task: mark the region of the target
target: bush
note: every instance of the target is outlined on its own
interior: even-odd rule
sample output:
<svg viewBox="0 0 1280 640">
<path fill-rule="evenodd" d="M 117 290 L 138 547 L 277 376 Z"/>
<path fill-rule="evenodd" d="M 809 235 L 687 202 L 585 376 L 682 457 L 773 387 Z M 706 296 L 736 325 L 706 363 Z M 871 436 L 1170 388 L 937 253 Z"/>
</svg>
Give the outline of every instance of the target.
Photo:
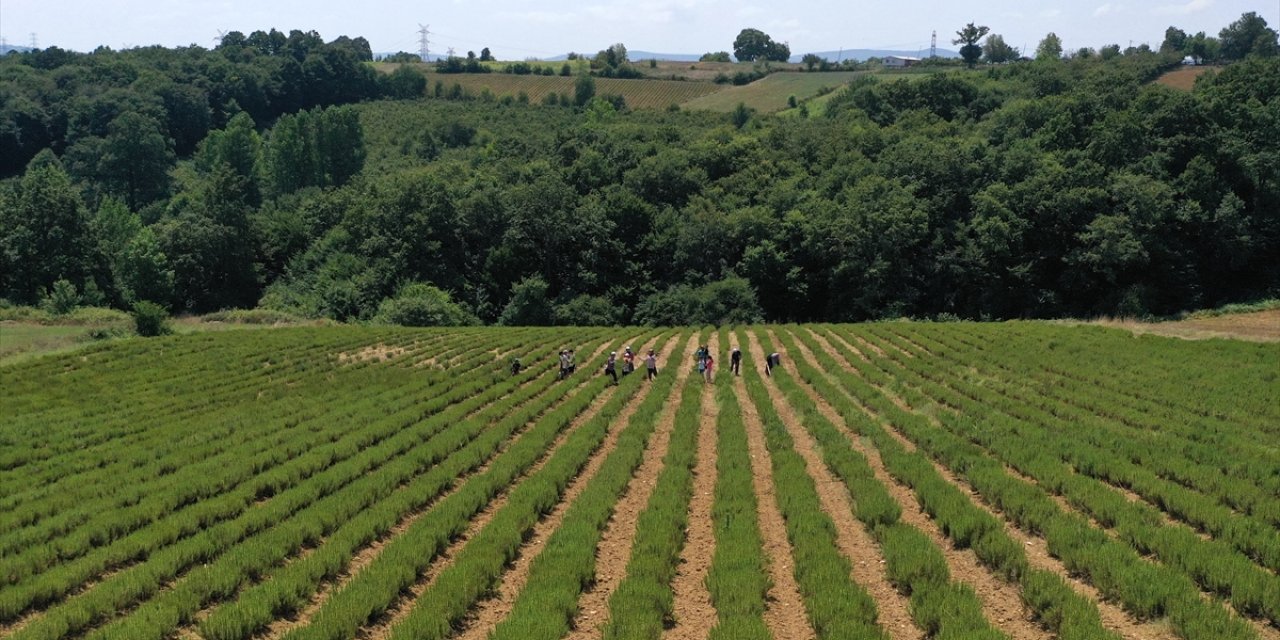
<svg viewBox="0 0 1280 640">
<path fill-rule="evenodd" d="M 46 292 L 41 303 L 42 308 L 52 315 L 61 316 L 69 314 L 81 304 L 81 297 L 75 286 L 70 282 L 64 279 L 60 279 L 53 284 L 52 289 Z"/>
<path fill-rule="evenodd" d="M 461 326 L 478 324 L 478 319 L 452 300 L 448 293 L 428 284 L 422 283 L 412 283 L 402 288 L 395 297 L 384 300 L 379 306 L 375 321 L 380 323 L 419 327 L 430 326 Z"/>
<path fill-rule="evenodd" d="M 143 337 L 152 337 L 166 335 L 172 332 L 169 322 L 169 315 L 166 309 L 160 305 L 149 301 L 139 301 L 134 305 L 132 314 L 137 334 Z"/>
</svg>

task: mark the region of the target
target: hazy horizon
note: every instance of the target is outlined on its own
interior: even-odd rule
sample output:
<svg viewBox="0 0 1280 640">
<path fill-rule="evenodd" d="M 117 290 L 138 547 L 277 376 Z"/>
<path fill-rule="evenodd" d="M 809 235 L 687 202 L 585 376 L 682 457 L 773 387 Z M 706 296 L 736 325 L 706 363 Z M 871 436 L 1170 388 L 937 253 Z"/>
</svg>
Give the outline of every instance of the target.
<svg viewBox="0 0 1280 640">
<path fill-rule="evenodd" d="M 139 46 L 215 46 L 219 31 L 315 30 L 327 41 L 342 35 L 366 37 L 375 52 L 418 51 L 418 24 L 429 24 L 431 53 L 478 51 L 488 46 L 499 59 L 546 58 L 570 52 L 593 52 L 620 41 L 632 50 L 688 54 L 732 49 L 732 40 L 742 28 L 755 27 L 790 45 L 793 53 L 847 49 L 926 50 L 936 29 L 939 48 L 953 49 L 954 32 L 969 22 L 985 25 L 1011 45 L 1030 53 L 1047 32 L 1056 32 L 1067 51 L 1110 44 L 1158 47 L 1168 26 L 1214 35 L 1246 11 L 1256 11 L 1275 29 L 1280 21 L 1280 1 L 1268 8 L 1243 0 L 1150 0 L 1073 3 L 1056 0 L 997 0 L 969 7 L 916 0 L 903 0 L 891 6 L 852 7 L 834 0 L 810 0 L 789 5 L 786 13 L 758 1 L 732 2 L 725 0 L 641 0 L 627 3 L 605 0 L 585 4 L 551 0 L 534 5 L 504 0 L 450 0 L 434 10 L 400 0 L 371 4 L 283 1 L 250 3 L 243 0 L 150 2 L 132 0 L 64 1 L 9 0 L 0 4 L 0 34 L 9 45 L 30 46 L 34 32 L 37 46 L 89 51 L 101 45 L 118 49 Z"/>
</svg>

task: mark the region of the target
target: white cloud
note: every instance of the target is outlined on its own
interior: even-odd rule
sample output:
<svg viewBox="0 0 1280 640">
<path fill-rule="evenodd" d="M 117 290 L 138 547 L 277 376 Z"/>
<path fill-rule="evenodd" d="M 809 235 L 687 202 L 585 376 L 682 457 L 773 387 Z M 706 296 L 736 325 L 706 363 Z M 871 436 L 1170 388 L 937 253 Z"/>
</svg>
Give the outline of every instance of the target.
<svg viewBox="0 0 1280 640">
<path fill-rule="evenodd" d="M 1120 4 L 1105 3 L 1094 10 L 1093 15 L 1096 18 L 1105 16 L 1113 13 L 1117 13 L 1123 10 L 1124 6 Z"/>
<path fill-rule="evenodd" d="M 504 11 L 497 14 L 501 18 L 512 21 L 525 22 L 537 24 L 566 24 L 578 21 L 579 15 L 574 12 L 557 12 L 533 10 L 529 11 L 514 12 Z"/>
<path fill-rule="evenodd" d="M 1152 13 L 1156 15 L 1186 15 L 1199 12 L 1208 9 L 1214 4 L 1214 0 L 1190 0 L 1184 4 L 1164 5 L 1153 8 Z"/>
</svg>

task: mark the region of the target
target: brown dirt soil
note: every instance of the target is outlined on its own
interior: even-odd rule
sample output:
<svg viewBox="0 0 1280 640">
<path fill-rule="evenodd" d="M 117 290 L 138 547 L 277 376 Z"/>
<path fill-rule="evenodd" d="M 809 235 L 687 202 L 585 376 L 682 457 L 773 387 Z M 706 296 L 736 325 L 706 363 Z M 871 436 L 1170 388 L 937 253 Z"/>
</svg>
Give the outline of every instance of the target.
<svg viewBox="0 0 1280 640">
<path fill-rule="evenodd" d="M 715 538 L 712 511 L 717 476 L 716 461 L 718 444 L 717 427 L 719 412 L 713 385 L 703 389 L 697 447 L 697 456 L 693 473 L 692 495 L 689 508 L 686 540 L 672 585 L 674 599 L 673 616 L 676 624 L 664 637 L 670 640 L 705 640 L 716 622 L 717 614 L 705 582 L 715 553 Z M 712 349 L 718 349 L 718 336 L 713 335 Z"/>
<path fill-rule="evenodd" d="M 753 485 L 758 501 L 758 518 L 764 555 L 768 560 L 769 577 L 772 585 L 767 594 L 764 621 L 774 638 L 792 640 L 812 640 L 816 635 L 809 622 L 793 571 L 793 557 L 784 522 L 777 503 L 772 473 L 771 458 L 764 441 L 763 424 L 756 407 L 748 395 L 743 378 L 735 376 L 733 381 L 736 396 L 742 410 L 752 468 Z M 753 361 L 762 363 L 764 359 L 762 355 Z"/>
<path fill-rule="evenodd" d="M 381 343 L 374 345 L 367 346 L 355 352 L 342 352 L 337 355 L 339 364 L 348 364 L 373 360 L 381 361 L 405 355 L 409 350 L 402 346 L 391 346 Z"/>
<path fill-rule="evenodd" d="M 878 614 L 877 622 L 895 638 L 920 639 L 925 635 L 912 621 L 909 611 L 909 600 L 895 589 L 889 581 L 880 547 L 854 515 L 853 499 L 842 481 L 823 462 L 818 446 L 777 385 L 769 381 L 766 385 L 770 398 L 794 441 L 796 450 L 804 460 L 818 492 L 824 510 L 832 520 L 837 530 L 837 545 L 842 553 L 851 563 L 853 580 L 867 590 L 876 602 Z M 834 424 L 843 424 L 843 419 L 821 400 L 811 388 L 804 387 L 809 396 L 819 402 L 819 411 Z M 763 354 L 755 335 L 751 335 L 750 343 L 751 350 L 762 358 Z M 772 330 L 768 334 L 777 343 Z M 802 344 L 801 351 L 809 357 Z"/>
<path fill-rule="evenodd" d="M 931 458 L 932 465 L 944 479 L 969 494 L 974 503 L 1001 521 L 1007 534 L 1022 545 L 1031 567 L 1057 574 L 1076 592 L 1097 604 L 1104 628 L 1117 632 L 1127 639 L 1144 640 L 1156 640 L 1175 637 L 1171 629 L 1165 624 L 1157 622 L 1142 622 L 1131 616 L 1118 606 L 1104 600 L 1101 594 L 1091 585 L 1072 576 L 1060 560 L 1050 555 L 1045 541 L 1018 528 L 1004 518 L 1000 512 L 990 505 L 966 482 L 959 479 L 948 469 Z M 857 375 L 856 371 L 826 339 L 814 333 L 814 338 L 825 351 L 840 364 L 845 371 Z M 915 450 L 916 446 L 898 431 L 890 429 L 889 434 L 910 450 Z M 941 428 L 941 424 L 934 416 L 917 411 L 903 403 L 900 408 L 925 416 L 933 425 Z M 877 389 L 889 397 L 889 391 Z M 895 404 L 902 401 L 895 396 Z"/>
<path fill-rule="evenodd" d="M 466 480 L 487 471 L 493 459 L 514 440 L 520 437 L 530 425 L 525 425 L 514 433 L 509 441 L 485 463 L 455 481 L 450 488 L 421 508 L 410 513 L 384 535 L 358 551 L 336 581 L 326 581 L 301 610 L 291 617 L 278 619 L 271 624 L 265 633 L 257 636 L 266 640 L 277 640 L 294 629 L 308 625 L 316 613 L 326 605 L 333 594 L 347 586 L 361 571 L 372 563 L 389 543 L 404 533 L 419 519 L 429 513 L 436 504 L 454 494 L 465 484 Z M 469 540 L 477 521 L 487 522 L 492 516 L 487 507 L 473 519 L 471 526 L 460 539 Z M 580 417 L 562 432 L 549 451 L 553 451 L 574 428 L 587 418 Z M 607 395 L 603 394 L 586 409 L 583 415 L 593 415 L 607 399 Z M 422 592 L 429 579 L 423 577 L 415 587 L 414 598 Z M 608 345 L 602 341 L 588 358 L 597 358 Z M 453 545 L 441 557 L 447 559 L 452 557 Z M 540 466 L 550 456 L 548 452 L 534 467 Z M 506 500 L 504 494 L 496 500 Z M 470 414 L 481 411 L 483 407 Z M 531 379 L 523 384 L 529 384 Z"/>
<path fill-rule="evenodd" d="M 900 483 L 889 474 L 875 448 L 856 434 L 849 431 L 840 415 L 807 385 L 801 385 L 814 400 L 822 413 L 847 435 L 852 446 L 867 459 L 876 476 L 902 508 L 902 521 L 925 533 L 939 548 L 946 559 L 954 580 L 971 586 L 982 604 L 984 615 L 992 625 L 1019 639 L 1048 640 L 1052 635 L 1035 623 L 1033 613 L 1022 601 L 1017 586 L 1004 582 L 982 566 L 972 549 L 957 550 L 942 533 L 936 523 L 921 509 L 911 489 Z M 816 365 L 812 355 L 801 345 L 801 352 L 811 364 Z"/>
<path fill-rule="evenodd" d="M 557 506 L 536 524 L 491 598 L 480 602 L 461 624 L 461 630 L 454 637 L 460 640 L 479 640 L 485 638 L 510 612 L 517 598 L 527 582 L 533 561 L 541 552 L 551 536 L 558 528 L 570 506 L 585 489 L 615 446 L 624 427 L 638 408 L 640 399 L 652 387 L 646 386 L 633 402 L 628 403 L 615 420 L 608 435 L 577 476 L 568 484 Z M 672 338 L 660 349 L 659 361 L 668 361 L 679 340 Z M 641 346 L 641 352 L 647 351 L 651 342 Z M 690 337 L 688 342 L 692 343 L 694 338 Z"/>
<path fill-rule="evenodd" d="M 1129 330 L 1137 336 L 1146 333 L 1193 340 L 1219 338 L 1227 338 L 1261 342 L 1269 342 L 1280 341 L 1280 308 L 1258 312 L 1157 323 L 1147 323 L 1123 319 L 1107 319 L 1096 321 L 1096 324 Z"/>
<path fill-rule="evenodd" d="M 593 640 L 602 637 L 602 628 L 608 622 L 609 600 L 625 576 L 637 529 L 639 517 L 648 503 L 664 465 L 674 425 L 681 391 L 689 376 L 689 369 L 681 366 L 676 373 L 677 378 L 669 397 L 657 419 L 657 425 L 649 441 L 642 464 L 636 471 L 617 504 L 600 540 L 596 554 L 596 571 L 594 584 L 580 596 L 578 612 L 571 626 L 572 630 L 566 637 L 570 640 Z M 689 351 L 697 338 L 694 334 L 685 345 L 683 353 Z M 715 334 L 710 338 L 714 346 Z"/>
<path fill-rule="evenodd" d="M 1201 75 L 1208 71 L 1221 69 L 1221 67 L 1211 66 L 1186 66 L 1167 72 L 1159 77 L 1155 82 L 1172 88 L 1186 91 L 1190 91 L 1194 86 L 1196 79 Z"/>
</svg>

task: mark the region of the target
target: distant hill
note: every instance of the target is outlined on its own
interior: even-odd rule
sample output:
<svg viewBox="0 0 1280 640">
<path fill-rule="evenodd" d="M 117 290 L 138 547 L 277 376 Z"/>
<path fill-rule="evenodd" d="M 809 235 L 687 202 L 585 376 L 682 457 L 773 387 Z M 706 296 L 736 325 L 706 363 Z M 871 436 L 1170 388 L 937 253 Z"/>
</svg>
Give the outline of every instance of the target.
<svg viewBox="0 0 1280 640">
<path fill-rule="evenodd" d="M 0 46 L 0 55 L 6 55 L 11 52 L 25 53 L 31 50 L 31 47 L 18 46 L 5 44 Z"/>
<path fill-rule="evenodd" d="M 841 51 L 828 51 L 812 52 L 833 62 L 844 60 L 864 61 L 872 57 L 882 58 L 889 56 L 928 57 L 927 49 L 923 51 L 914 50 L 910 51 L 869 49 L 848 49 Z M 666 61 L 687 62 L 697 62 L 703 54 L 675 53 L 659 53 L 636 50 L 628 50 L 628 58 L 634 62 L 651 59 Z M 937 56 L 945 58 L 960 58 L 958 52 L 946 49 L 938 49 Z M 802 52 L 792 56 L 789 61 L 795 63 L 799 63 L 804 55 L 811 52 Z M 567 54 L 544 59 L 548 61 L 560 61 L 566 59 Z"/>
<path fill-rule="evenodd" d="M 836 62 L 846 60 L 864 61 L 872 57 L 883 58 L 890 56 L 913 57 L 925 58 L 929 56 L 928 49 L 911 51 L 895 50 L 861 49 L 846 49 L 841 51 L 831 51 L 811 52 L 821 57 Z M 948 49 L 937 49 L 937 56 L 943 58 L 960 58 L 959 53 Z M 791 56 L 790 61 L 799 63 L 805 53 Z"/>
</svg>

